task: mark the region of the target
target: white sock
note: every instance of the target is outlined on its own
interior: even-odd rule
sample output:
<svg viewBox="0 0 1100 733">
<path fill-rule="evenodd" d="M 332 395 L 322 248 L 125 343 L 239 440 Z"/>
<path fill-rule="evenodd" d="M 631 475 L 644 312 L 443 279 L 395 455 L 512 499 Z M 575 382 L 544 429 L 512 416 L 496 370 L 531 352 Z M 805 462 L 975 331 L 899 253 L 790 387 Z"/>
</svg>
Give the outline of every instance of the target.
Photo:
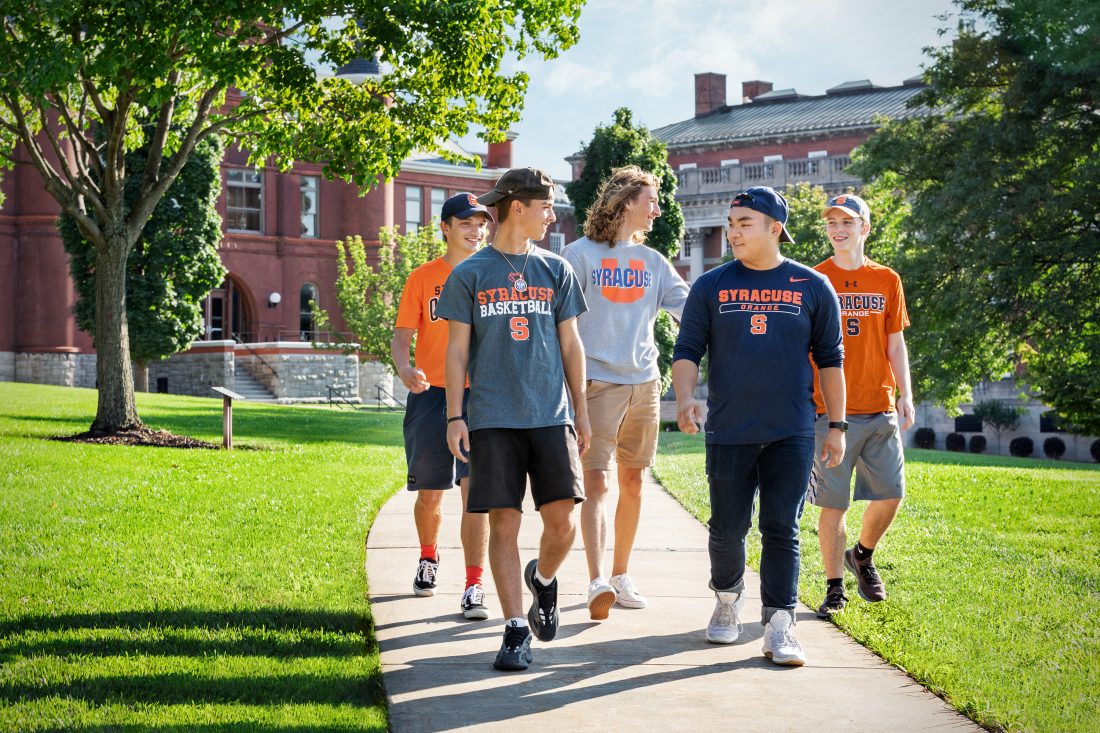
<svg viewBox="0 0 1100 733">
<path fill-rule="evenodd" d="M 507 620 L 506 627 L 526 628 L 527 624 L 526 619 L 519 617 L 515 617 Z"/>
<path fill-rule="evenodd" d="M 543 577 L 536 566 L 536 571 L 534 577 L 537 582 L 544 587 L 549 586 L 553 582 L 554 578 L 552 577 L 548 579 Z"/>
</svg>

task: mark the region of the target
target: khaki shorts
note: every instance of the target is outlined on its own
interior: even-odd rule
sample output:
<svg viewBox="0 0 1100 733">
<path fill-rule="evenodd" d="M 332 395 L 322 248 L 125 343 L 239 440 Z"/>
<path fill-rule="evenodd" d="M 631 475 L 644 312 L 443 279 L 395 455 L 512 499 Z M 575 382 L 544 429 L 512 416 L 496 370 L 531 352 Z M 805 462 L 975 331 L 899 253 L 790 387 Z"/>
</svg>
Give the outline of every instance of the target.
<svg viewBox="0 0 1100 733">
<path fill-rule="evenodd" d="M 582 458 L 583 470 L 610 470 L 613 454 L 619 467 L 644 468 L 652 466 L 655 460 L 659 422 L 659 380 L 638 384 L 619 385 L 590 379 L 587 384 L 587 401 L 592 437 L 589 449 Z"/>
<path fill-rule="evenodd" d="M 826 469 L 819 458 L 827 431 L 828 419 L 825 415 L 819 416 L 815 424 L 815 456 L 807 493 L 807 501 L 817 506 L 835 509 L 848 509 L 852 500 L 877 500 L 903 498 L 905 491 L 904 456 L 896 412 L 848 416 L 849 428 L 846 435 L 845 455 L 840 465 L 830 469 Z M 853 471 L 856 475 L 854 496 L 851 489 Z"/>
</svg>

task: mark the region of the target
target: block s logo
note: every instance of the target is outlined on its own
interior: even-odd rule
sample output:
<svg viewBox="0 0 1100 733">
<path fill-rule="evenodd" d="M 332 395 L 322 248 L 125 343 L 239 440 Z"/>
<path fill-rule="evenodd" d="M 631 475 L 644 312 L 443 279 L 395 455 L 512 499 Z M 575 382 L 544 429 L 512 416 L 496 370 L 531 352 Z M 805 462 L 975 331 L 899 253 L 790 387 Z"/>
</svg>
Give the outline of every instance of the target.
<svg viewBox="0 0 1100 733">
<path fill-rule="evenodd" d="M 511 336 L 514 340 L 520 341 L 524 341 L 528 340 L 530 335 L 529 331 L 528 320 L 526 317 L 515 317 L 510 320 Z"/>
</svg>

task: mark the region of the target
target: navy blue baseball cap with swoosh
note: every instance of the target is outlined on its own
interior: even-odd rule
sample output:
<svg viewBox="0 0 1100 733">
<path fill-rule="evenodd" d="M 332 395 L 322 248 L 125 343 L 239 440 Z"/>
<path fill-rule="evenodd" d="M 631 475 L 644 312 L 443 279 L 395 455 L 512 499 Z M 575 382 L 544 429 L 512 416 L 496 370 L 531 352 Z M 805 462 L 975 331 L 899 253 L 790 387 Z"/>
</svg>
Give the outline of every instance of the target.
<svg viewBox="0 0 1100 733">
<path fill-rule="evenodd" d="M 764 214 L 778 221 L 782 226 L 780 237 L 780 241 L 794 243 L 793 239 L 785 226 L 789 215 L 789 205 L 783 196 L 772 188 L 765 186 L 751 187 L 733 198 L 730 204 L 731 208 L 738 207 L 751 209 Z"/>
</svg>

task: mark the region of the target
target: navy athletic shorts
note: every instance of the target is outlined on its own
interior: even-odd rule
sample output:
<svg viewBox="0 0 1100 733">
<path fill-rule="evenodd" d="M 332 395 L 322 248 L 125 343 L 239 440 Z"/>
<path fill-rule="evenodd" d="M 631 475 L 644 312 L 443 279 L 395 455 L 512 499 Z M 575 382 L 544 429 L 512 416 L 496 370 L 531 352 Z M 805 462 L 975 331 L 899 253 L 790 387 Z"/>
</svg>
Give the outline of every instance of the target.
<svg viewBox="0 0 1100 733">
<path fill-rule="evenodd" d="M 450 451 L 447 442 L 446 392 L 443 388 L 432 386 L 420 393 L 408 393 L 403 427 L 407 467 L 407 490 L 441 490 L 450 488 L 469 475 L 469 464 L 456 459 Z M 469 391 L 467 388 L 463 400 L 463 414 L 465 417 Z"/>
</svg>

